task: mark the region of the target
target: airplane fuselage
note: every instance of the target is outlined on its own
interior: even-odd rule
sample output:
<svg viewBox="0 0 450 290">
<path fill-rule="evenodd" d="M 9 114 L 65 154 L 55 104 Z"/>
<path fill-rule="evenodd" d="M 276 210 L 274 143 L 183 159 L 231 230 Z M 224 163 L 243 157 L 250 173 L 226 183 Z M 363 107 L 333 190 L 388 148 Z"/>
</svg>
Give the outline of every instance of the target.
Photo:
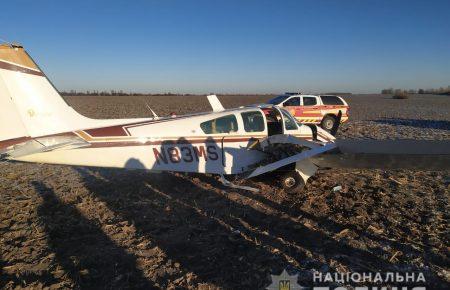
<svg viewBox="0 0 450 290">
<path fill-rule="evenodd" d="M 79 148 L 60 149 L 47 152 L 40 152 L 16 158 L 21 161 L 88 166 L 146 169 L 156 171 L 169 171 L 192 172 L 224 174 L 237 174 L 250 170 L 260 161 L 266 157 L 264 153 L 252 148 L 252 144 L 269 136 L 270 121 L 266 111 L 256 107 L 249 107 L 224 111 L 158 119 L 151 119 L 135 123 L 83 130 L 67 133 L 67 135 L 82 139 L 87 145 Z M 280 131 L 275 133 L 292 135 L 307 140 L 312 140 L 312 133 L 310 127 L 299 124 L 286 128 L 285 116 L 277 112 L 280 117 L 278 126 Z"/>
</svg>

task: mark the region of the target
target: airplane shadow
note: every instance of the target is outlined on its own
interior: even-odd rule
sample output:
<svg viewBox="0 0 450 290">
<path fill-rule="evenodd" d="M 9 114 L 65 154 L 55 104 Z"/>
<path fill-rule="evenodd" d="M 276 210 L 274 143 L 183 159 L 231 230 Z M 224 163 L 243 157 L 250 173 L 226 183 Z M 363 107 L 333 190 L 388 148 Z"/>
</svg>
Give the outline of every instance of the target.
<svg viewBox="0 0 450 290">
<path fill-rule="evenodd" d="M 381 119 L 373 120 L 374 122 L 382 124 L 407 126 L 412 127 L 428 129 L 434 129 L 445 130 L 450 131 L 450 121 L 444 120 L 433 120 L 413 119 L 391 118 L 385 118 Z"/>
<path fill-rule="evenodd" d="M 279 273 L 286 268 L 298 273 L 304 273 L 299 278 L 306 286 L 312 282 L 312 270 L 331 271 L 337 270 L 329 266 L 338 263 L 354 271 L 365 272 L 373 272 L 379 270 L 385 272 L 397 270 L 396 266 L 380 256 L 365 250 L 353 247 L 344 241 L 337 240 L 320 230 L 309 227 L 295 218 L 300 212 L 288 210 L 286 205 L 279 205 L 253 194 L 236 190 L 222 190 L 213 178 L 190 175 L 164 173 L 156 175 L 141 171 L 129 172 L 109 169 L 85 168 L 77 168 L 86 186 L 92 194 L 107 204 L 110 210 L 133 223 L 140 235 L 146 236 L 157 243 L 171 259 L 180 262 L 183 269 L 196 274 L 200 282 L 208 282 L 227 289 L 247 287 L 257 289 L 267 286 L 270 281 L 269 274 Z M 333 224 L 329 221 L 321 221 L 320 225 L 327 225 L 335 231 L 343 227 L 338 224 Z M 211 187 L 200 183 L 205 178 L 210 180 Z M 149 207 L 149 200 L 154 206 Z"/>
<path fill-rule="evenodd" d="M 62 202 L 57 196 L 53 190 L 43 183 L 35 181 L 31 184 L 42 197 L 44 202 L 38 207 L 38 214 L 48 235 L 48 247 L 55 255 L 56 263 L 63 268 L 54 270 L 68 276 L 73 284 L 64 287 L 77 288 L 103 288 L 114 289 L 121 288 L 154 289 L 155 287 L 144 277 L 142 272 L 136 268 L 136 257 L 128 253 L 117 245 L 93 222 L 84 217 L 75 206 Z"/>
<path fill-rule="evenodd" d="M 121 172 L 116 170 L 79 168 L 78 171 L 83 178 L 86 186 L 97 198 L 106 203 L 110 210 L 122 218 L 132 222 L 135 226 L 139 235 L 145 236 L 160 247 L 170 259 L 180 263 L 185 272 L 193 272 L 199 279 L 196 283 L 209 282 L 226 289 L 237 288 L 241 285 L 258 283 L 260 289 L 263 285 L 262 281 L 267 278 L 267 273 L 257 270 L 268 263 L 278 267 L 281 271 L 288 262 L 282 255 L 273 255 L 267 249 L 248 240 L 238 231 L 219 216 L 215 215 L 215 210 L 227 211 L 233 206 L 232 202 L 224 200 L 219 196 L 213 195 L 207 190 L 201 190 L 194 183 L 188 184 L 180 177 L 163 173 L 156 176 L 145 172 Z M 171 273 L 166 273 L 160 278 L 161 282 L 170 277 Z M 247 257 L 251 257 L 253 263 L 249 263 Z M 100 173 L 101 178 L 96 177 Z M 205 206 L 205 202 L 211 206 Z"/>
</svg>

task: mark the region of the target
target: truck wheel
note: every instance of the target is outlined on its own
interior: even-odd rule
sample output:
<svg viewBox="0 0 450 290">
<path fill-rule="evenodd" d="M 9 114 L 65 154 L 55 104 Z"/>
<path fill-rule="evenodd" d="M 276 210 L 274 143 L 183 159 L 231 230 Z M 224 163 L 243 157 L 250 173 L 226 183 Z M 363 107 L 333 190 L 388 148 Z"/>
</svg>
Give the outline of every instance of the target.
<svg viewBox="0 0 450 290">
<path fill-rule="evenodd" d="M 290 171 L 283 175 L 281 179 L 281 185 L 283 189 L 286 193 L 298 193 L 305 185 L 304 181 L 303 180 L 298 172 L 294 170 L 295 171 Z"/>
<path fill-rule="evenodd" d="M 328 115 L 323 118 L 321 123 L 321 127 L 327 131 L 331 131 L 333 128 L 335 124 L 336 120 L 333 116 Z"/>
</svg>

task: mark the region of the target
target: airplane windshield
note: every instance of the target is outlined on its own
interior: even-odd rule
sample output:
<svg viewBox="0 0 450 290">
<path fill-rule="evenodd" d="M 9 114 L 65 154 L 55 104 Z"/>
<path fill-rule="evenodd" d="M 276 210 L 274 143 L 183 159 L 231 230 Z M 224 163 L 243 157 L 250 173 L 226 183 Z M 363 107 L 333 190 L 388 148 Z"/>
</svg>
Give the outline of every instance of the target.
<svg viewBox="0 0 450 290">
<path fill-rule="evenodd" d="M 267 102 L 267 103 L 275 105 L 277 105 L 284 101 L 285 100 L 290 96 L 287 95 L 279 95 L 281 96 L 276 96 L 278 97 L 273 98 Z"/>
<path fill-rule="evenodd" d="M 293 117 L 286 111 L 282 109 L 281 111 L 283 115 L 284 119 L 285 126 L 286 130 L 298 130 L 297 123 Z"/>
</svg>

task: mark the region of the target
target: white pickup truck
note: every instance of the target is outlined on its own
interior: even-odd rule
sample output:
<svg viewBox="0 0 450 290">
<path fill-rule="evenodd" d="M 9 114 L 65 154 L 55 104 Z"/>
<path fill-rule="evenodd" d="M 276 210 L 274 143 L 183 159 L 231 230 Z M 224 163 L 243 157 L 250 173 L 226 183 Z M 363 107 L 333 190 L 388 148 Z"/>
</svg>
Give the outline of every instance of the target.
<svg viewBox="0 0 450 290">
<path fill-rule="evenodd" d="M 338 119 L 339 110 L 342 114 L 340 122 L 342 123 L 348 121 L 349 111 L 349 107 L 346 101 L 342 97 L 334 95 L 313 95 L 297 93 L 286 93 L 270 100 L 266 103 L 283 107 L 291 113 L 299 122 L 309 124 L 320 124 L 322 128 L 329 131 L 333 128 Z"/>
</svg>

